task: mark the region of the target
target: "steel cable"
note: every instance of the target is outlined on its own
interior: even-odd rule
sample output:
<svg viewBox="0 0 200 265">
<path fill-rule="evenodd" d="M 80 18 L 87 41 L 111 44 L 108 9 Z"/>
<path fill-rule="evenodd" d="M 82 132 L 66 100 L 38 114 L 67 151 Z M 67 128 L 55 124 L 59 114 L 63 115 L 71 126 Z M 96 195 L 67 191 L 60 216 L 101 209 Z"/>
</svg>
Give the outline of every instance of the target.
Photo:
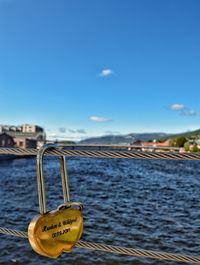
<svg viewBox="0 0 200 265">
<path fill-rule="evenodd" d="M 164 260 L 181 262 L 197 264 L 200 264 L 200 257 L 198 256 L 194 256 L 179 254 L 170 253 L 140 249 L 129 248 L 120 246 L 115 246 L 97 243 L 81 241 L 79 241 L 76 245 L 76 247 L 92 250 L 108 252 L 110 253 L 127 255 L 137 257 L 142 257 L 154 259 L 159 260 Z M 0 234 L 9 235 L 24 238 L 28 238 L 28 233 L 26 232 L 0 227 Z"/>
<path fill-rule="evenodd" d="M 47 155 L 57 155 L 55 156 L 63 155 L 67 157 L 77 157 L 98 158 L 109 158 L 142 159 L 150 159 L 181 160 L 200 160 L 200 154 L 198 153 L 189 153 L 167 152 L 152 152 L 130 151 L 120 151 L 116 150 L 108 151 L 104 151 L 82 150 L 74 150 L 64 149 L 59 151 L 51 150 L 47 151 Z M 36 155 L 38 150 L 36 149 L 31 149 L 9 148 L 2 148 L 1 146 L 0 150 L 0 154 L 9 154 L 23 156 L 34 156 Z"/>
</svg>

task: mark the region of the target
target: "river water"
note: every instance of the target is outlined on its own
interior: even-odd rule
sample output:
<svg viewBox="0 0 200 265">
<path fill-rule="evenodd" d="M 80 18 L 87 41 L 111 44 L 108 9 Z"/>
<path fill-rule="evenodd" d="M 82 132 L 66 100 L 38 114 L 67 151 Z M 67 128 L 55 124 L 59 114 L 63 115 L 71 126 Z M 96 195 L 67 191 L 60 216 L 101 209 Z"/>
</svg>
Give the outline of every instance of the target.
<svg viewBox="0 0 200 265">
<path fill-rule="evenodd" d="M 84 205 L 84 231 L 82 239 L 86 241 L 103 243 L 136 248 L 140 248 L 194 255 L 200 255 L 200 162 L 194 161 L 129 160 L 125 159 L 103 159 L 76 158 L 67 160 L 70 183 L 71 201 L 81 201 Z M 30 221 L 38 212 L 37 189 L 35 166 L 35 158 L 28 159 L 0 160 L 0 226 L 19 230 L 26 231 Z M 62 265 L 71 264 L 75 265 L 106 264 L 110 265 L 119 264 L 132 264 L 136 265 L 153 264 L 180 264 L 175 262 L 157 261 L 149 259 L 131 257 L 75 248 L 72 253 L 64 253 L 59 259 L 51 259 L 40 256 L 33 252 L 27 240 L 10 236 L 0 235 L 0 264 L 47 264 Z M 62 203 L 62 194 L 59 173 L 59 161 L 55 158 L 47 157 L 45 161 L 45 180 L 48 209 L 54 209 Z"/>
</svg>

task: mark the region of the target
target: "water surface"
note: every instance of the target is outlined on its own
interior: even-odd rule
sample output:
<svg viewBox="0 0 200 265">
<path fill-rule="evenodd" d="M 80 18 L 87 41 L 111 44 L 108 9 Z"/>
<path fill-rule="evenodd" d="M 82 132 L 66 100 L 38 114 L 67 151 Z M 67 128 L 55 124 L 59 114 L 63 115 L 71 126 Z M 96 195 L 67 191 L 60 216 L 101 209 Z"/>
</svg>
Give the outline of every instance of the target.
<svg viewBox="0 0 200 265">
<path fill-rule="evenodd" d="M 131 160 L 125 159 L 103 159 L 81 158 L 68 160 L 68 167 L 70 183 L 71 199 L 75 201 L 81 201 L 84 205 L 84 216 L 85 226 L 82 239 L 86 241 L 103 243 L 136 248 L 140 248 L 194 255 L 200 255 L 200 163 L 196 161 Z M 0 160 L 0 226 L 19 230 L 26 231 L 30 221 L 38 212 L 37 188 L 35 168 L 35 158 L 28 159 Z M 164 262 L 141 258 L 137 258 L 120 255 L 114 255 L 102 252 L 86 250 L 77 248 L 70 254 L 65 253 L 58 259 L 54 260 L 40 256 L 33 252 L 27 240 L 9 236 L 0 235 L 0 264 L 56 264 L 71 264 L 75 265 L 104 264 L 112 265 L 117 264 L 134 264 L 138 265 L 151 264 L 181 264 L 174 262 Z M 57 158 L 45 158 L 45 180 L 48 209 L 54 209 L 62 203 L 62 193 L 59 172 L 59 164 Z"/>
</svg>

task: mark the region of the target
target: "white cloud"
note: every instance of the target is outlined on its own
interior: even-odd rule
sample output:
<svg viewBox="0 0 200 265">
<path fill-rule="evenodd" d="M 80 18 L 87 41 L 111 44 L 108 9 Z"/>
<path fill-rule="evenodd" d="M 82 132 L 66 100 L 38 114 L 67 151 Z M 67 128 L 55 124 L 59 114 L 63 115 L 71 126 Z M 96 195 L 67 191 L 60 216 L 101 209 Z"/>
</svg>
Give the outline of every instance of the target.
<svg viewBox="0 0 200 265">
<path fill-rule="evenodd" d="M 190 109 L 186 109 L 182 111 L 181 114 L 181 115 L 186 116 L 196 116 L 197 114 L 198 113 L 194 110 Z"/>
<path fill-rule="evenodd" d="M 47 134 L 47 139 L 50 140 L 64 140 L 79 141 L 84 139 L 86 138 L 79 135 L 74 135 L 68 136 L 70 135 L 65 135 L 57 133 L 50 133 L 52 134 Z"/>
<path fill-rule="evenodd" d="M 179 111 L 184 109 L 186 107 L 182 104 L 173 104 L 169 106 L 170 110 L 175 111 Z"/>
<path fill-rule="evenodd" d="M 79 129 L 78 128 L 77 133 L 82 134 L 86 134 L 87 132 L 83 129 Z"/>
<path fill-rule="evenodd" d="M 90 116 L 90 120 L 92 121 L 99 122 L 105 122 L 112 121 L 110 120 L 112 119 L 103 117 L 95 116 Z"/>
<path fill-rule="evenodd" d="M 50 140 L 68 140 L 79 141 L 83 139 L 85 139 L 87 133 L 86 130 L 79 128 L 81 129 L 68 129 L 64 127 L 61 127 L 55 130 L 49 130 L 47 133 L 47 139 Z"/>
<path fill-rule="evenodd" d="M 65 133 L 66 133 L 66 128 L 62 127 L 58 129 L 60 131 L 58 132 Z"/>
<path fill-rule="evenodd" d="M 68 132 L 74 134 L 72 133 L 76 133 L 76 130 L 72 129 L 69 129 Z"/>
<path fill-rule="evenodd" d="M 75 130 L 73 129 L 69 129 L 68 131 L 73 134 L 86 134 L 87 132 L 83 129 L 79 129 Z"/>
<path fill-rule="evenodd" d="M 122 134 L 118 131 L 105 131 L 105 134 L 108 135 L 119 135 Z"/>
<path fill-rule="evenodd" d="M 189 108 L 182 104 L 173 104 L 169 106 L 169 108 L 170 110 L 178 112 L 180 115 L 185 116 L 196 116 L 197 114 L 198 113 L 194 110 Z"/>
<path fill-rule="evenodd" d="M 101 77 L 107 77 L 113 74 L 114 72 L 110 69 L 103 69 L 99 75 Z"/>
</svg>

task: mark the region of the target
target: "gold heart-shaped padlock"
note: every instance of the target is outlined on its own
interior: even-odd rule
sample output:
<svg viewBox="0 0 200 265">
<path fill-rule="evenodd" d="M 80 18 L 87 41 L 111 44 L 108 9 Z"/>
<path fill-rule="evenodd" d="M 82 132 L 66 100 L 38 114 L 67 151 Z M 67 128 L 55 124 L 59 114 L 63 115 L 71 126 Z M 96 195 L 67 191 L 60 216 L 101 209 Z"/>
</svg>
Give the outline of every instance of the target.
<svg viewBox="0 0 200 265">
<path fill-rule="evenodd" d="M 71 205 L 65 208 L 63 204 L 63 209 L 58 209 L 36 217 L 33 219 L 29 225 L 28 232 L 29 241 L 33 249 L 39 254 L 54 258 L 57 258 L 63 251 L 67 251 L 67 252 L 71 251 L 74 246 L 80 238 L 83 230 L 83 219 L 81 209 L 73 208 L 73 202 Z"/>
<path fill-rule="evenodd" d="M 44 145 L 39 151 L 37 157 L 37 173 L 38 193 L 40 212 L 40 214 L 34 218 L 29 225 L 28 230 L 28 235 L 29 241 L 34 251 L 41 255 L 53 258 L 56 258 L 64 251 L 69 253 L 81 237 L 83 231 L 83 227 L 82 204 L 78 202 L 70 202 L 69 193 L 68 183 L 68 179 L 66 169 L 65 157 L 63 156 L 60 157 L 60 168 L 64 200 L 64 204 L 60 205 L 56 210 L 48 212 L 46 210 L 46 205 L 44 185 L 43 162 L 43 156 L 46 150 L 50 148 L 58 149 L 58 147 L 54 145 Z"/>
</svg>

